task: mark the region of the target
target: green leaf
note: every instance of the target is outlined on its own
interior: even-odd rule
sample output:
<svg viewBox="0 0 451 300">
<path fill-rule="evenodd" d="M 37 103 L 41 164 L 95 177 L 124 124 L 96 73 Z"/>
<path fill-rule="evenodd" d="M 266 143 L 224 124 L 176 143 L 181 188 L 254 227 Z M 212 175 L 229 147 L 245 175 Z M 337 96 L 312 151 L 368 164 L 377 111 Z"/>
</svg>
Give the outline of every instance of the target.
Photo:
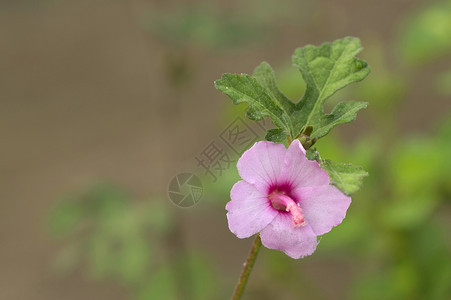
<svg viewBox="0 0 451 300">
<path fill-rule="evenodd" d="M 362 80 L 369 74 L 370 69 L 365 61 L 355 58 L 355 55 L 362 50 L 359 39 L 348 37 L 331 43 L 325 43 L 318 47 L 310 45 L 296 50 L 293 59 L 294 64 L 299 68 L 307 85 L 306 91 L 302 99 L 296 106 L 296 110 L 293 115 L 293 122 L 295 125 L 295 131 L 299 132 L 303 126 L 309 125 L 313 126 L 312 137 L 320 138 L 329 132 L 331 128 L 339 124 L 349 122 L 355 118 L 355 113 L 364 106 L 358 105 L 349 105 L 339 104 L 332 113 L 343 116 L 340 118 L 328 117 L 324 114 L 323 105 L 326 99 L 333 95 L 335 92 L 354 82 Z"/>
<path fill-rule="evenodd" d="M 351 83 L 362 80 L 369 74 L 370 70 L 367 63 L 354 57 L 361 51 L 360 41 L 356 38 L 348 37 L 331 43 L 325 43 L 318 47 L 310 45 L 296 50 L 293 59 L 294 63 L 300 70 L 306 84 L 306 92 L 300 101 L 296 105 L 282 93 L 277 85 L 273 70 L 268 63 L 263 62 L 255 69 L 252 77 L 245 74 L 224 74 L 221 79 L 215 82 L 216 88 L 226 94 L 233 100 L 234 104 L 246 103 L 250 106 L 246 115 L 252 120 L 260 120 L 267 116 L 271 119 L 278 128 L 269 130 L 266 136 L 267 140 L 284 144 L 288 135 L 292 140 L 297 138 L 303 129 L 309 125 L 314 126 L 310 138 L 320 138 L 324 136 L 335 126 L 353 121 L 358 111 L 366 107 L 368 103 L 360 102 L 353 102 L 339 103 L 330 114 L 325 114 L 323 107 L 325 101 L 338 90 Z"/>
<path fill-rule="evenodd" d="M 274 100 L 276 104 L 280 104 L 280 106 L 286 115 L 290 115 L 294 112 L 295 107 L 294 103 L 289 100 L 279 89 L 277 85 L 273 69 L 271 67 L 267 62 L 262 62 L 254 71 L 253 76 L 258 82 Z"/>
<path fill-rule="evenodd" d="M 356 115 L 358 111 L 362 109 L 367 107 L 367 102 L 358 102 L 350 101 L 348 102 L 342 102 L 336 105 L 330 114 L 324 114 L 319 117 L 316 128 L 314 127 L 313 131 L 311 135 L 312 138 L 319 138 L 327 135 L 332 128 L 340 124 L 348 123 L 356 119 Z"/>
<path fill-rule="evenodd" d="M 283 110 L 281 104 L 273 100 L 266 90 L 260 85 L 256 79 L 246 74 L 224 74 L 220 80 L 215 81 L 216 88 L 226 94 L 233 100 L 234 104 L 246 103 L 249 104 L 249 108 L 246 114 L 249 119 L 258 121 L 267 116 L 271 119 L 276 126 L 283 129 L 288 133 L 289 131 L 289 118 Z"/>
<path fill-rule="evenodd" d="M 368 173 L 359 166 L 343 163 L 336 163 L 330 160 L 325 160 L 321 163 L 321 167 L 328 172 L 332 183 L 334 185 L 339 189 L 348 195 L 352 194 L 356 192 L 360 189 L 362 182 L 363 177 L 368 176 Z"/>
</svg>

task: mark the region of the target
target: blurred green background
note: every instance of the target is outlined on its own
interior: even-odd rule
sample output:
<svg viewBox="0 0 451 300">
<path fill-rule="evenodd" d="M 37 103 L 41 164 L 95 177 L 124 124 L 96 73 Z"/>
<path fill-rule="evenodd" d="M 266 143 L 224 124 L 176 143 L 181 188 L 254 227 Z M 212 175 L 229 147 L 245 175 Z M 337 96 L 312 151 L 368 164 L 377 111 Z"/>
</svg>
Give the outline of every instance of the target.
<svg viewBox="0 0 451 300">
<path fill-rule="evenodd" d="M 226 72 L 249 73 L 264 59 L 274 67 L 282 91 L 294 101 L 303 94 L 304 85 L 296 68 L 291 66 L 291 56 L 295 48 L 353 35 L 360 38 L 365 49 L 360 56 L 372 66 L 370 77 L 334 95 L 329 104 L 339 100 L 369 101 L 369 107 L 351 124 L 338 128 L 316 145 L 323 158 L 362 165 L 369 173 L 360 192 L 356 193 L 344 223 L 323 237 L 314 255 L 295 261 L 277 251 L 262 249 L 243 299 L 451 299 L 451 101 L 451 1 L 414 0 L 370 1 L 334 1 L 292 0 L 208 1 L 24 0 L 0 2 L 0 135 L 1 139 L 0 240 L 0 299 L 229 299 L 252 240 L 240 240 L 228 231 L 224 208 L 232 185 L 239 179 L 233 165 L 216 180 L 203 176 L 204 195 L 196 207 L 181 209 L 169 202 L 166 189 L 171 178 L 180 172 L 197 171 L 195 157 L 238 116 L 243 117 L 244 107 L 234 107 L 229 99 L 214 89 L 213 82 Z"/>
</svg>

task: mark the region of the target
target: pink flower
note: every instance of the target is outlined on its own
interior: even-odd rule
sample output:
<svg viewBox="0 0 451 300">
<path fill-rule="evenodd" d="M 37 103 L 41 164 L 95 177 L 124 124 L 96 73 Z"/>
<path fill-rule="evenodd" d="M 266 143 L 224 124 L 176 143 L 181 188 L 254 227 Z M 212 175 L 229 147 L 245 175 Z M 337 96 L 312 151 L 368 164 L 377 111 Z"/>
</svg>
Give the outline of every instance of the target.
<svg viewBox="0 0 451 300">
<path fill-rule="evenodd" d="M 283 145 L 270 142 L 258 142 L 243 154 L 238 162 L 237 167 L 242 180 L 236 183 L 231 190 L 231 201 L 226 205 L 229 228 L 238 238 L 246 238 L 260 232 L 262 244 L 267 248 L 281 250 L 294 259 L 313 254 L 317 245 L 317 236 L 327 233 L 334 227 L 341 223 L 351 202 L 351 198 L 345 195 L 335 187 L 330 185 L 328 173 L 322 169 L 316 161 L 311 161 L 306 158 L 304 149 L 299 141 L 295 139 L 287 150 Z"/>
</svg>

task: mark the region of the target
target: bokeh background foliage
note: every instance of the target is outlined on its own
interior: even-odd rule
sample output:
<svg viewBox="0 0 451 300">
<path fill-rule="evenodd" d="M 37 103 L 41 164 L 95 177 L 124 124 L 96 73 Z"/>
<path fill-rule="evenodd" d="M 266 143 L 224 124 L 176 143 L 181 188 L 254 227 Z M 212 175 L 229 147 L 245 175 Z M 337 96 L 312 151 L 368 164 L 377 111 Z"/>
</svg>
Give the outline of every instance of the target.
<svg viewBox="0 0 451 300">
<path fill-rule="evenodd" d="M 215 183 L 196 166 L 195 158 L 236 116 L 244 117 L 245 105 L 236 106 L 213 88 L 213 81 L 225 73 L 250 73 L 263 59 L 274 68 L 279 87 L 294 102 L 302 96 L 306 85 L 289 58 L 295 48 L 354 35 L 361 39 L 364 50 L 359 56 L 373 68 L 369 77 L 338 92 L 326 104 L 326 112 L 343 100 L 367 101 L 370 105 L 358 115 L 357 121 L 337 129 L 315 145 L 322 158 L 362 165 L 369 173 L 360 191 L 356 193 L 344 223 L 323 237 L 314 256 L 295 261 L 279 252 L 263 248 L 243 299 L 451 299 L 450 203 L 451 193 L 451 1 L 347 1 L 339 4 L 333 1 L 187 1 L 48 1 L 20 1 L 0 4 L 8 46 L 1 50 L 12 59 L 4 63 L 1 129 L 5 136 L 5 186 L 2 190 L 2 249 L 0 253 L 0 299 L 229 299 L 251 241 L 239 240 L 228 231 L 224 208 L 231 187 L 239 178 L 234 166 L 224 171 Z M 176 208 L 167 198 L 166 187 L 173 175 L 189 170 L 200 174 L 205 194 L 198 205 L 187 209 Z M 18 17 L 29 20 L 18 24 Z"/>
</svg>

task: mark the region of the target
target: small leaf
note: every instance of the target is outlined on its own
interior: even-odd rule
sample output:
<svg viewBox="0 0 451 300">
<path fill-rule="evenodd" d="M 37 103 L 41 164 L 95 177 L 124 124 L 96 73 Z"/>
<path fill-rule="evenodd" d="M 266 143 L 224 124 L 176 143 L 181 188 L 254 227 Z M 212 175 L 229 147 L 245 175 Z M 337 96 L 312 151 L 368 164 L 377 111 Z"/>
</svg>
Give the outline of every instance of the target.
<svg viewBox="0 0 451 300">
<path fill-rule="evenodd" d="M 321 167 L 328 172 L 331 180 L 331 183 L 348 195 L 352 194 L 356 192 L 360 189 L 362 182 L 363 177 L 368 176 L 368 173 L 359 166 L 343 163 L 336 163 L 330 160 L 326 160 L 322 162 Z"/>
<path fill-rule="evenodd" d="M 330 114 L 324 115 L 319 118 L 316 127 L 310 136 L 313 138 L 320 138 L 328 134 L 331 129 L 336 126 L 340 124 L 348 123 L 356 119 L 356 115 L 358 111 L 362 109 L 367 107 L 367 102 L 358 102 L 350 101 L 348 102 L 342 102 L 336 105 Z"/>
<path fill-rule="evenodd" d="M 249 104 L 249 108 L 246 114 L 249 119 L 258 121 L 267 116 L 271 119 L 276 126 L 283 129 L 287 132 L 289 132 L 288 125 L 288 117 L 284 112 L 280 104 L 276 104 L 264 88 L 260 85 L 256 79 L 246 74 L 224 74 L 221 79 L 214 82 L 217 89 L 223 92 L 233 100 L 234 104 L 247 103 Z"/>
<path fill-rule="evenodd" d="M 325 43 L 318 47 L 310 45 L 296 50 L 293 59 L 294 64 L 299 68 L 307 85 L 306 91 L 302 99 L 296 106 L 296 110 L 293 115 L 293 124 L 295 124 L 295 132 L 299 132 L 304 125 L 309 125 L 313 126 L 313 131 L 312 136 L 317 137 L 321 137 L 328 133 L 332 127 L 342 123 L 346 123 L 353 120 L 357 111 L 364 107 L 363 103 L 357 104 L 339 104 L 330 115 L 324 115 L 323 105 L 326 99 L 333 95 L 336 92 L 351 83 L 362 80 L 369 74 L 370 69 L 365 61 L 356 58 L 355 55 L 362 50 L 359 39 L 348 37 L 331 43 Z"/>
</svg>

